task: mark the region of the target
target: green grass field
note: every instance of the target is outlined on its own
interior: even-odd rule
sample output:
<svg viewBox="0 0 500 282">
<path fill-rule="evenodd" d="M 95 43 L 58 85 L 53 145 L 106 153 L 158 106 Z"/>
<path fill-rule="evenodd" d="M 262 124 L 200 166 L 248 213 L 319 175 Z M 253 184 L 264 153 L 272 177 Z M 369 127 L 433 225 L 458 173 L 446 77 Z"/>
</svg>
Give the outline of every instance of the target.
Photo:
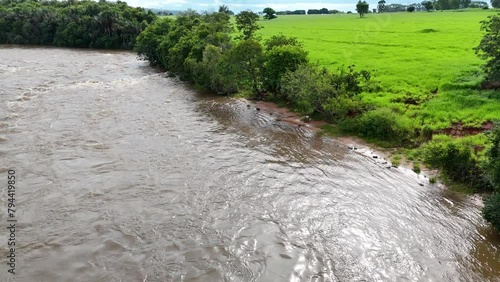
<svg viewBox="0 0 500 282">
<path fill-rule="evenodd" d="M 380 82 L 382 90 L 378 93 L 363 93 L 363 99 L 373 105 L 390 108 L 421 125 L 426 124 L 432 129 L 448 128 L 451 122 L 461 122 L 465 125 L 477 126 L 486 121 L 500 118 L 500 95 L 492 91 L 480 91 L 476 90 L 483 78 L 480 67 L 483 63 L 475 54 L 473 48 L 477 46 L 482 36 L 480 29 L 480 22 L 496 12 L 492 10 L 463 10 L 459 11 L 403 13 L 367 14 L 364 19 L 355 14 L 291 16 L 281 16 L 271 21 L 263 20 L 259 22 L 264 28 L 258 32 L 264 39 L 278 33 L 299 38 L 309 52 L 310 61 L 331 70 L 343 65 L 355 65 L 357 69 L 364 69 L 372 71 L 374 79 Z M 415 100 L 418 105 L 404 103 L 409 98 Z"/>
</svg>

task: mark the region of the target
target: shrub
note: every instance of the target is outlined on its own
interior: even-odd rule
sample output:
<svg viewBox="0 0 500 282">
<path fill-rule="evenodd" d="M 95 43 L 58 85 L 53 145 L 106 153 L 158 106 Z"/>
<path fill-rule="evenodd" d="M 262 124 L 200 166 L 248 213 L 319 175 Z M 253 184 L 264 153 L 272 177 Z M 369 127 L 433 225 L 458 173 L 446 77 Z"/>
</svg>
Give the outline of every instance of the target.
<svg viewBox="0 0 500 282">
<path fill-rule="evenodd" d="M 494 193 L 484 199 L 484 207 L 482 211 L 482 216 L 483 214 L 484 219 L 491 223 L 494 228 L 498 231 L 500 231 L 500 193 Z"/>
<path fill-rule="evenodd" d="M 413 171 L 418 174 L 420 174 L 421 170 L 420 162 L 416 161 L 417 162 L 413 162 Z"/>
<path fill-rule="evenodd" d="M 472 188 L 476 191 L 487 191 L 493 189 L 483 169 L 480 159 L 474 153 L 474 145 L 471 139 L 455 139 L 446 135 L 435 135 L 432 141 L 426 144 L 422 148 L 422 156 L 425 163 L 433 167 L 439 168 L 445 177 L 455 182 L 462 183 Z"/>
<path fill-rule="evenodd" d="M 406 145 L 410 144 L 412 139 L 414 136 L 414 125 L 413 121 L 406 117 L 397 114 L 386 108 L 380 108 L 363 114 L 352 121 L 348 121 L 343 123 L 342 127 L 349 131 L 356 132 L 365 137 L 389 142 L 394 145 Z"/>
<path fill-rule="evenodd" d="M 301 42 L 300 43 L 296 37 L 289 37 L 282 34 L 278 34 L 280 35 L 274 35 L 267 39 L 264 43 L 266 47 L 266 51 L 270 51 L 272 49 L 277 46 L 292 46 L 303 47 L 303 45 Z"/>
<path fill-rule="evenodd" d="M 490 135 L 491 146 L 487 153 L 488 162 L 487 163 L 487 169 L 491 178 L 491 182 L 494 187 L 500 192 L 500 126 L 497 122 L 494 128 Z"/>
<path fill-rule="evenodd" d="M 326 70 L 307 65 L 302 65 L 296 71 L 288 72 L 283 76 L 281 86 L 286 99 L 295 103 L 299 111 L 304 114 L 318 114 L 328 120 L 342 119 L 350 113 L 356 113 L 362 111 L 363 105 L 361 101 L 357 96 L 360 93 L 369 85 L 370 79 L 370 74 L 366 71 L 356 71 L 351 67 L 346 68 L 342 67 L 332 74 Z"/>
<path fill-rule="evenodd" d="M 281 87 L 281 81 L 284 74 L 289 71 L 296 71 L 300 65 L 307 63 L 307 52 L 301 46 L 285 45 L 276 45 L 266 52 L 265 56 L 264 71 L 264 86 L 266 90 L 274 92 L 279 92 Z"/>
</svg>

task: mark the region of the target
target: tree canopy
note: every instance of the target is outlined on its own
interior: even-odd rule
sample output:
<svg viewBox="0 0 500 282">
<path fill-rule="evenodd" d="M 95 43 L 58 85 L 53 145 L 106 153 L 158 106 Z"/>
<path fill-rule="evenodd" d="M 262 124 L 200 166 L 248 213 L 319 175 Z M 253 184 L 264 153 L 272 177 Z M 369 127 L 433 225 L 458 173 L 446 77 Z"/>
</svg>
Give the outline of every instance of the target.
<svg viewBox="0 0 500 282">
<path fill-rule="evenodd" d="M 249 10 L 245 11 L 243 11 L 236 15 L 236 25 L 238 30 L 243 33 L 243 38 L 246 39 L 253 37 L 254 33 L 261 28 L 258 24 L 257 22 L 259 18 L 259 16 L 255 13 Z"/>
<path fill-rule="evenodd" d="M 428 12 L 432 10 L 434 7 L 433 8 L 433 3 L 430 1 L 424 1 L 421 3 L 425 8 L 427 12 L 428 10 Z"/>
<path fill-rule="evenodd" d="M 107 2 L 103 1 L 97 2 L 87 0 L 83 1 L 51 1 L 21 0 L 17 1 L 3 0 L 0 3 L 0 43 L 17 44 L 53 45 L 71 47 L 119 49 L 132 49 L 138 34 L 150 23 L 156 18 L 155 14 L 142 8 L 134 8 L 121 1 L 113 2 Z"/>
<path fill-rule="evenodd" d="M 359 1 L 356 6 L 356 10 L 360 16 L 361 17 L 368 13 L 369 9 L 369 4 L 365 1 L 363 1 L 359 0 Z"/>
<path fill-rule="evenodd" d="M 483 68 L 487 76 L 487 79 L 491 81 L 500 81 L 500 49 L 497 47 L 500 46 L 500 15 L 488 16 L 488 20 L 481 21 L 481 29 L 485 32 L 484 36 L 477 47 L 475 48 L 476 52 L 482 59 L 486 60 L 486 63 Z"/>
<path fill-rule="evenodd" d="M 277 18 L 275 10 L 269 7 L 265 8 L 264 8 L 263 12 L 264 16 L 264 20 L 265 19 L 271 20 Z"/>
</svg>

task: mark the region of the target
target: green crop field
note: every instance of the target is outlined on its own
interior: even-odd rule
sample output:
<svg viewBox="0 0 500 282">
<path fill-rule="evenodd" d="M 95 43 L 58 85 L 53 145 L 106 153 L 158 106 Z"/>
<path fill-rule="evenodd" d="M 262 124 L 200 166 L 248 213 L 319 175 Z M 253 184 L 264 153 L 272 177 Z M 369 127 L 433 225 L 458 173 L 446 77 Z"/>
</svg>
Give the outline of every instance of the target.
<svg viewBox="0 0 500 282">
<path fill-rule="evenodd" d="M 371 70 L 375 80 L 380 81 L 381 91 L 377 93 L 363 93 L 363 99 L 371 104 L 381 107 L 387 107 L 421 125 L 425 124 L 433 129 L 448 128 L 452 122 L 461 122 L 465 125 L 478 126 L 483 122 L 500 118 L 500 95 L 492 91 L 476 91 L 482 79 L 481 62 L 472 49 L 477 46 L 482 36 L 480 29 L 480 22 L 496 12 L 492 10 L 458 10 L 460 11 L 368 14 L 363 19 L 356 14 L 325 15 L 281 16 L 271 21 L 263 20 L 259 23 L 264 27 L 258 32 L 264 39 L 278 33 L 299 38 L 309 52 L 311 62 L 332 70 L 342 65 L 355 65 L 357 69 Z"/>
</svg>

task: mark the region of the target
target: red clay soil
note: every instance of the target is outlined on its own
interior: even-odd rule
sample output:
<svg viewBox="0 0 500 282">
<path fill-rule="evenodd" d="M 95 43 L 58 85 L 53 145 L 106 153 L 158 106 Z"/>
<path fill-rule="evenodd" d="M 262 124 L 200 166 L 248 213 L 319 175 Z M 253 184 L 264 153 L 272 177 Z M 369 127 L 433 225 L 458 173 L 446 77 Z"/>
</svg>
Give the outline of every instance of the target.
<svg viewBox="0 0 500 282">
<path fill-rule="evenodd" d="M 326 122 L 322 121 L 314 121 L 304 122 L 301 118 L 299 114 L 290 111 L 289 109 L 277 106 L 277 105 L 271 102 L 261 101 L 251 101 L 260 110 L 274 114 L 278 116 L 280 121 L 299 126 L 305 126 L 309 127 L 314 130 L 318 130 L 320 126 L 327 124 Z"/>
<path fill-rule="evenodd" d="M 475 135 L 491 129 L 493 128 L 493 123 L 490 121 L 486 121 L 488 122 L 483 123 L 481 127 L 468 127 L 464 126 L 461 122 L 456 123 L 452 123 L 451 127 L 446 129 L 439 130 L 437 133 L 447 134 L 448 135 L 460 137 L 460 136 Z"/>
</svg>

